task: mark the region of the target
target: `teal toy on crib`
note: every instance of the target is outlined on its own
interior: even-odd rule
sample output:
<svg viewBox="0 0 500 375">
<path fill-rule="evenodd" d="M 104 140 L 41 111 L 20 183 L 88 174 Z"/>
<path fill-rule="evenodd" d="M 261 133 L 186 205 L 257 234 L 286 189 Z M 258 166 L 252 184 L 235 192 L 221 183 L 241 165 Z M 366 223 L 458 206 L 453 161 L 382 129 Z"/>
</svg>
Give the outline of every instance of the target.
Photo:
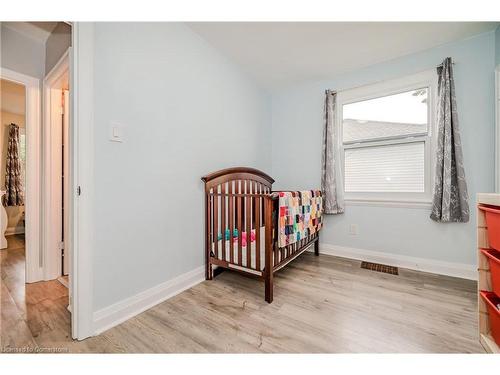
<svg viewBox="0 0 500 375">
<path fill-rule="evenodd" d="M 243 230 L 241 234 L 242 236 L 242 246 L 245 247 L 247 246 L 247 233 Z M 250 241 L 253 242 L 255 241 L 256 237 L 255 229 L 252 229 L 250 233 Z M 238 240 L 238 230 L 235 228 L 233 231 L 233 241 L 237 242 Z M 229 229 L 226 229 L 225 234 L 225 240 L 229 240 L 230 235 L 229 237 L 230 232 Z M 222 240 L 222 234 L 218 234 L 218 241 Z"/>
<path fill-rule="evenodd" d="M 228 240 L 230 239 L 230 231 L 231 230 L 227 229 L 225 231 L 225 239 Z M 235 228 L 233 231 L 233 238 L 237 238 L 238 236 L 238 230 Z M 222 235 L 220 232 L 218 235 L 218 240 L 222 240 Z"/>
</svg>

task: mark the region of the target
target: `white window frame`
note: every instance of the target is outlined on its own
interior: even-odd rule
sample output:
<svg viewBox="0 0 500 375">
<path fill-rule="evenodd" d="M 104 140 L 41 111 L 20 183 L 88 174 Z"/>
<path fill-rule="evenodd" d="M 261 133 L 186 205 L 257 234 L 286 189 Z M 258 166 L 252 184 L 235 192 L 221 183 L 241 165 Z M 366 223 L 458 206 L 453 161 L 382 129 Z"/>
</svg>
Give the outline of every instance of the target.
<svg viewBox="0 0 500 375">
<path fill-rule="evenodd" d="M 341 166 L 343 181 L 345 181 L 345 149 L 418 142 L 425 142 L 424 192 L 344 192 L 346 204 L 357 205 L 396 206 L 430 208 L 432 203 L 432 197 L 435 163 L 436 139 L 436 120 L 437 72 L 433 69 L 406 77 L 380 82 L 342 91 L 337 94 L 337 117 L 336 121 L 338 138 L 337 143 L 340 154 Z M 395 139 L 382 139 L 348 144 L 344 145 L 343 140 L 343 105 L 406 92 L 422 88 L 428 88 L 428 135 L 411 136 L 403 139 L 399 137 Z"/>
</svg>

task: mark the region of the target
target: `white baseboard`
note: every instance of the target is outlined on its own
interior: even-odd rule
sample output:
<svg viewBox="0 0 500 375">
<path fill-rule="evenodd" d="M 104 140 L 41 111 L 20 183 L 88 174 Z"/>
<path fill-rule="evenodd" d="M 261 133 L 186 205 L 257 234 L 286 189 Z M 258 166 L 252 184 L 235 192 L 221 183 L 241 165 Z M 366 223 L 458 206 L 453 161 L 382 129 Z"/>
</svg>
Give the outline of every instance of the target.
<svg viewBox="0 0 500 375">
<path fill-rule="evenodd" d="M 24 227 L 8 227 L 5 232 L 5 236 L 15 235 L 20 234 L 24 234 L 25 232 L 25 231 Z"/>
<path fill-rule="evenodd" d="M 61 283 L 62 285 L 68 289 L 69 289 L 69 282 L 67 278 L 66 279 L 62 276 L 61 276 L 57 278 L 57 281 Z"/>
<path fill-rule="evenodd" d="M 330 255 L 347 258 L 384 264 L 404 268 L 425 272 L 473 280 L 477 280 L 477 266 L 468 264 L 447 262 L 431 259 L 413 257 L 402 255 L 381 252 L 354 248 L 332 245 L 333 244 L 320 243 L 320 253 Z"/>
<path fill-rule="evenodd" d="M 168 281 L 100 310 L 95 312 L 93 315 L 95 335 L 105 331 L 160 303 L 201 282 L 205 279 L 205 267 L 202 266 Z"/>
</svg>

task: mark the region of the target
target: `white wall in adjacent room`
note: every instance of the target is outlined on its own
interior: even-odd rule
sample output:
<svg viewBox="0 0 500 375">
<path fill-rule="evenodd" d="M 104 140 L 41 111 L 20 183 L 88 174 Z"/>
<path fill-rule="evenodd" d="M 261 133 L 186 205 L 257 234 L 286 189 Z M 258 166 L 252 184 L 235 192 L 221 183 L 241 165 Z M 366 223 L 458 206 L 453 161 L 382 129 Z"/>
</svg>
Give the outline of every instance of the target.
<svg viewBox="0 0 500 375">
<path fill-rule="evenodd" d="M 1 40 L 0 66 L 26 75 L 41 79 L 45 76 L 45 45 L 43 42 L 33 39 L 2 24 L 0 28 Z"/>
</svg>

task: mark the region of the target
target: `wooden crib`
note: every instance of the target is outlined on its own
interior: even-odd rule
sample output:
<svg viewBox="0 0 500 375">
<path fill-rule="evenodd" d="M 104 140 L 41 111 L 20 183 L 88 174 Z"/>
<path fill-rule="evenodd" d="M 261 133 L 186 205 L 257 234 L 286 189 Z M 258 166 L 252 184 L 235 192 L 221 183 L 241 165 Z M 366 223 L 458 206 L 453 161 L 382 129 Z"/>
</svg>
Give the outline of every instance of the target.
<svg viewBox="0 0 500 375">
<path fill-rule="evenodd" d="M 206 221 L 205 226 L 206 279 L 210 281 L 213 277 L 213 265 L 236 271 L 256 278 L 265 282 L 265 300 L 270 304 L 273 300 L 273 274 L 298 256 L 314 243 L 315 254 L 319 255 L 319 237 L 317 233 L 285 247 L 279 248 L 277 243 L 278 217 L 278 195 L 272 192 L 272 185 L 274 181 L 270 176 L 256 169 L 244 167 L 236 167 L 218 171 L 202 177 L 205 184 L 206 200 L 205 207 Z"/>
</svg>

